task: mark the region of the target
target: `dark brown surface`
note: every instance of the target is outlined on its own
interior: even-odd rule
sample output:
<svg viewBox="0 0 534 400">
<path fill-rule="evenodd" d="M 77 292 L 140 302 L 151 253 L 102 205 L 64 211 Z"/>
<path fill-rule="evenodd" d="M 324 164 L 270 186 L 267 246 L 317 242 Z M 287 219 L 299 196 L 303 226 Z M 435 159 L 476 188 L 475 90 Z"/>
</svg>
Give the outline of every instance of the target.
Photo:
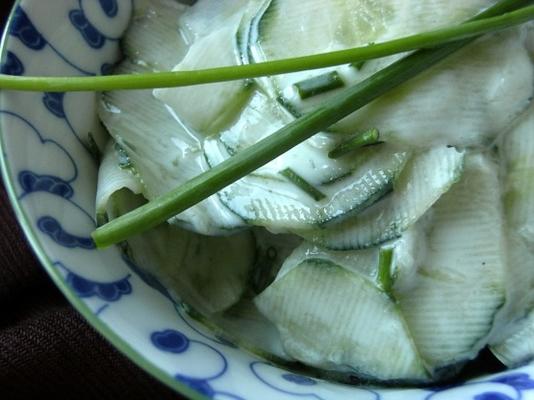
<svg viewBox="0 0 534 400">
<path fill-rule="evenodd" d="M 182 398 L 149 376 L 116 351 L 96 332 L 82 318 L 66 301 L 50 280 L 31 251 L 15 219 L 3 187 L 0 186 L 0 399 L 12 399 L 41 398 L 45 396 L 61 399 L 178 399 Z M 11 6 L 13 0 L 0 0 L 1 28 Z"/>
</svg>

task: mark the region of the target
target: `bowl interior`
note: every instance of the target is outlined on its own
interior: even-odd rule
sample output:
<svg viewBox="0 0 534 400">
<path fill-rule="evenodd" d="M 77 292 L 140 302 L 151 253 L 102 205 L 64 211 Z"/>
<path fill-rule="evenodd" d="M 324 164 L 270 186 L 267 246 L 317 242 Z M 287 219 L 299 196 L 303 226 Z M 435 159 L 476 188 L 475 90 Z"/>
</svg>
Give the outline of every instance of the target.
<svg viewBox="0 0 534 400">
<path fill-rule="evenodd" d="M 188 316 L 183 307 L 171 301 L 154 278 L 123 257 L 118 249 L 96 250 L 89 235 L 95 226 L 94 214 L 97 171 L 97 149 L 106 139 L 96 116 L 96 93 L 30 93 L 3 91 L 0 95 L 0 117 L 3 177 L 17 215 L 32 246 L 47 271 L 69 300 L 88 321 L 115 346 L 141 367 L 176 390 L 193 398 L 243 399 L 262 398 L 289 399 L 299 397 L 322 399 L 428 399 L 432 398 L 515 399 L 531 395 L 533 369 L 528 367 L 498 375 L 485 377 L 458 386 L 431 390 L 407 389 L 385 390 L 332 383 L 282 369 L 233 345 Z M 95 75 L 106 73 L 120 58 L 120 37 L 128 25 L 135 0 L 65 0 L 61 1 L 21 0 L 12 13 L 2 46 L 2 73 L 14 75 Z"/>
</svg>

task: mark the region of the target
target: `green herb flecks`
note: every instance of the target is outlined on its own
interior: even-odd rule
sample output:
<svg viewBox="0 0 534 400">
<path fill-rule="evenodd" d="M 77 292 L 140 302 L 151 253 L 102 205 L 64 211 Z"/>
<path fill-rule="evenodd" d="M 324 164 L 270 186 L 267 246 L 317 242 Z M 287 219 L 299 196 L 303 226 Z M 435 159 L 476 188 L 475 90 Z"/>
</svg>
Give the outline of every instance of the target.
<svg viewBox="0 0 534 400">
<path fill-rule="evenodd" d="M 392 274 L 394 249 L 391 247 L 387 247 L 385 248 L 381 248 L 379 252 L 378 268 L 377 275 L 377 280 L 380 287 L 384 291 L 390 295 L 393 284 L 393 279 Z"/>
<path fill-rule="evenodd" d="M 345 85 L 343 81 L 339 75 L 336 71 L 331 71 L 331 72 L 323 74 L 298 82 L 294 84 L 296 90 L 302 100 L 336 89 L 343 87 Z"/>
<path fill-rule="evenodd" d="M 379 131 L 375 128 L 373 128 L 357 135 L 342 143 L 336 147 L 328 153 L 328 157 L 333 159 L 338 158 L 349 153 L 354 151 L 362 147 L 376 144 L 380 143 L 379 140 Z"/>
<path fill-rule="evenodd" d="M 286 178 L 296 186 L 307 194 L 315 200 L 319 201 L 325 198 L 327 196 L 312 185 L 290 168 L 287 168 L 279 172 L 279 173 Z"/>
</svg>

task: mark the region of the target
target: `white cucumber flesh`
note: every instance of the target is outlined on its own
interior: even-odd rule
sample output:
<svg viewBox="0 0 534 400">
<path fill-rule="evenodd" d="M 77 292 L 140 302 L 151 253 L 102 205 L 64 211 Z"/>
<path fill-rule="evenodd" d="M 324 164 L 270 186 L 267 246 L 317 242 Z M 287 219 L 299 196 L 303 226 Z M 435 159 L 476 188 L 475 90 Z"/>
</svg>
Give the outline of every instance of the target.
<svg viewBox="0 0 534 400">
<path fill-rule="evenodd" d="M 308 230 L 295 230 L 294 232 L 306 239 L 317 244 L 331 249 L 342 250 L 357 249 L 371 247 L 399 237 L 419 219 L 424 215 L 433 204 L 459 180 L 462 174 L 464 154 L 453 148 L 443 147 L 437 147 L 414 156 L 402 171 L 395 182 L 392 193 L 362 212 L 344 220 L 337 224 L 320 229 Z"/>
</svg>

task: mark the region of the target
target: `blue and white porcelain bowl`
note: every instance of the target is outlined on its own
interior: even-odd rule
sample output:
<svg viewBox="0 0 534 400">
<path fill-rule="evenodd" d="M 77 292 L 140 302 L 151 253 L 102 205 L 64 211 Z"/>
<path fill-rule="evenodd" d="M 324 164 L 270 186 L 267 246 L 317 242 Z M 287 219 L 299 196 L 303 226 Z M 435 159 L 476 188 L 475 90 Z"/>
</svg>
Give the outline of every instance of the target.
<svg viewBox="0 0 534 400">
<path fill-rule="evenodd" d="M 493 376 L 488 376 L 453 387 L 431 389 L 385 389 L 349 386 L 302 376 L 275 366 L 223 340 L 187 316 L 180 307 L 169 300 L 153 278 L 139 275 L 137 267 L 124 261 L 118 248 L 97 251 L 89 235 L 95 227 L 94 213 L 97 167 L 92 150 L 101 128 L 96 117 L 94 93 L 28 93 L 3 91 L 0 95 L 1 157 L 3 177 L 18 217 L 30 242 L 48 273 L 72 304 L 102 335 L 140 367 L 177 391 L 194 399 L 289 399 L 306 398 L 322 400 L 350 399 L 456 399 L 493 400 L 534 399 L 534 367 L 530 366 Z M 119 57 L 119 40 L 129 22 L 134 0 L 21 0 L 13 11 L 2 44 L 2 73 L 16 75 L 92 75 L 106 73 Z"/>
</svg>

